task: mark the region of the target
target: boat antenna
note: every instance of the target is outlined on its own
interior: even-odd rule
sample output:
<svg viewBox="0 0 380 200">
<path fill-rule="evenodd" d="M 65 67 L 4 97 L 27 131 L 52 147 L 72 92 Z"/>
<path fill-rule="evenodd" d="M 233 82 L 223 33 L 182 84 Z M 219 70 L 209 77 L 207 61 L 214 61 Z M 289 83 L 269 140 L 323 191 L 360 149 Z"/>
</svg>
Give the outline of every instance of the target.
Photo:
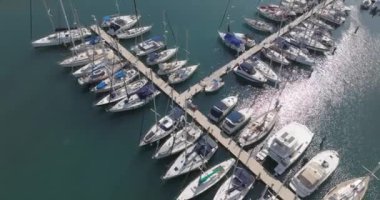
<svg viewBox="0 0 380 200">
<path fill-rule="evenodd" d="M 231 0 L 227 0 L 227 2 L 224 13 L 223 14 L 221 21 L 219 25 L 218 29 L 219 31 L 221 27 L 228 12 L 228 11 L 230 4 Z"/>
<path fill-rule="evenodd" d="M 120 10 L 118 0 L 115 0 L 115 6 L 117 11 L 117 15 L 120 16 Z"/>
<path fill-rule="evenodd" d="M 188 44 L 189 46 L 188 42 L 189 38 L 188 30 L 187 29 L 185 34 L 186 36 L 186 47 L 185 51 L 186 55 L 186 59 L 188 62 L 189 58 L 189 54 L 190 54 L 188 47 L 189 48 Z"/>
<path fill-rule="evenodd" d="M 43 4 L 47 13 L 50 23 L 54 32 L 55 32 L 55 27 L 56 27 L 53 20 L 53 16 L 51 12 L 51 10 L 48 6 L 46 2 L 46 0 L 43 0 Z M 30 4 L 31 6 L 31 10 L 32 8 L 32 4 Z M 32 2 L 32 0 L 29 1 Z M 32 17 L 31 18 L 32 20 Z"/>
</svg>

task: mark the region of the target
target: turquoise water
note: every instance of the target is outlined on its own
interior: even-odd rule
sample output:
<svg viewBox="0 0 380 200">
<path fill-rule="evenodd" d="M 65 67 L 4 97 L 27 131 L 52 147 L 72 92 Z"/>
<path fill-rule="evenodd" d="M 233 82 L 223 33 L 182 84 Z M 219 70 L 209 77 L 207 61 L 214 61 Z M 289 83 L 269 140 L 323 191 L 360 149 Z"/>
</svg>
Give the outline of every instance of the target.
<svg viewBox="0 0 380 200">
<path fill-rule="evenodd" d="M 33 1 L 32 28 L 30 32 L 29 4 L 25 1 L 0 0 L 1 57 L 0 82 L 3 88 L 0 100 L 0 184 L 0 198 L 6 200 L 41 199 L 89 199 L 94 200 L 115 199 L 174 199 L 182 189 L 198 172 L 165 182 L 160 179 L 174 157 L 157 161 L 150 159 L 156 147 L 138 148 L 139 137 L 147 131 L 154 121 L 154 116 L 150 106 L 135 111 L 118 114 L 107 113 L 101 108 L 95 108 L 91 106 L 97 97 L 78 85 L 68 70 L 59 67 L 56 63 L 71 54 L 63 48 L 32 49 L 30 41 L 51 32 L 51 27 L 41 1 Z M 311 69 L 296 66 L 287 68 L 281 73 L 288 81 L 279 99 L 283 106 L 277 129 L 292 121 L 296 121 L 306 124 L 316 135 L 305 156 L 310 158 L 318 152 L 320 139 L 326 135 L 325 148 L 338 150 L 341 156 L 341 164 L 333 175 L 310 199 L 319 199 L 335 184 L 350 178 L 360 176 L 365 173 L 361 166 L 373 167 L 379 160 L 380 102 L 380 72 L 379 65 L 380 41 L 378 17 L 372 18 L 367 12 L 358 10 L 358 2 L 348 1 L 352 9 L 351 15 L 345 24 L 334 32 L 338 47 L 336 54 L 318 58 L 318 64 Z M 190 63 L 201 63 L 200 68 L 191 80 L 176 89 L 182 91 L 233 58 L 233 54 L 218 40 L 216 33 L 227 2 L 215 0 L 203 1 L 199 0 L 185 1 L 166 0 L 162 1 L 147 0 L 137 1 L 143 24 L 154 24 L 150 36 L 162 33 L 162 12 L 166 10 L 170 23 L 178 37 L 177 45 L 184 48 L 186 42 L 185 31 L 189 32 Z M 238 108 L 255 102 L 256 115 L 267 109 L 270 101 L 278 96 L 278 90 L 266 85 L 261 88 L 254 87 L 230 74 L 225 77 L 226 86 L 214 95 L 199 94 L 194 100 L 205 114 L 214 102 L 226 96 L 239 93 L 241 99 Z M 91 13 L 99 17 L 116 12 L 113 1 L 83 0 L 73 2 L 83 24 L 91 23 Z M 255 8 L 260 2 L 245 0 L 234 0 L 231 5 L 229 15 L 232 31 L 252 32 L 243 23 L 242 16 L 255 17 Z M 365 199 L 380 199 L 379 182 L 372 182 Z M 58 14 L 59 8 L 57 1 L 48 1 L 57 25 L 63 25 L 63 17 Z M 157 110 L 164 115 L 170 100 L 162 94 L 157 100 Z M 228 153 L 221 148 L 207 166 L 211 166 L 229 157 Z M 133 13 L 132 1 L 119 1 L 121 13 Z M 258 183 L 248 196 L 254 200 L 260 195 L 263 186 Z M 211 199 L 216 192 L 217 186 L 198 198 Z M 169 47 L 175 45 L 174 38 L 168 36 Z M 300 168 L 299 162 L 294 167 L 289 176 Z M 258 41 L 265 36 L 254 33 Z M 360 28 L 356 35 L 352 34 L 359 24 Z M 182 50 L 180 57 L 184 58 L 186 54 Z M 129 47 L 134 41 L 124 43 Z M 68 11 L 70 2 L 65 1 Z"/>
</svg>

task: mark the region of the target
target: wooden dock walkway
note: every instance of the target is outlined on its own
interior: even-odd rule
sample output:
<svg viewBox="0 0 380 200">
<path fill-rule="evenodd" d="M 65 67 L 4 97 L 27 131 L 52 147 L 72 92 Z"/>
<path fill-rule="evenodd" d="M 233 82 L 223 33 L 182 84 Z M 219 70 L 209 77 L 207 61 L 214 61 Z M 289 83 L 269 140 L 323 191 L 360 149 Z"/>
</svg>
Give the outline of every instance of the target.
<svg viewBox="0 0 380 200">
<path fill-rule="evenodd" d="M 297 25 L 302 21 L 308 18 L 319 9 L 335 0 L 328 0 L 321 4 L 317 5 L 315 8 L 298 18 L 277 32 L 273 34 L 257 45 L 247 51 L 234 60 L 215 71 L 211 76 L 207 77 L 193 86 L 188 90 L 181 94 L 180 94 L 169 85 L 155 73 L 132 54 L 124 47 L 99 27 L 96 25 L 91 26 L 91 29 L 105 40 L 111 47 L 117 51 L 126 59 L 133 64 L 136 68 L 138 70 L 151 81 L 163 92 L 171 98 L 181 107 L 201 126 L 232 154 L 253 173 L 257 176 L 274 191 L 275 191 L 280 198 L 286 200 L 294 200 L 299 198 L 295 194 L 269 173 L 265 169 L 261 164 L 254 159 L 250 157 L 249 153 L 243 149 L 231 138 L 222 133 L 221 129 L 217 126 L 209 122 L 206 116 L 197 110 L 192 110 L 187 107 L 187 100 L 192 98 L 197 93 L 203 90 L 202 81 L 207 81 L 211 79 L 220 77 L 229 72 L 232 68 L 232 67 L 260 51 L 264 47 L 268 47 L 269 44 L 278 37 L 287 32 L 292 27 Z"/>
<path fill-rule="evenodd" d="M 276 32 L 266 38 L 258 44 L 242 54 L 237 58 L 231 61 L 215 71 L 210 75 L 206 77 L 199 82 L 190 87 L 186 92 L 182 94 L 189 98 L 190 98 L 203 90 L 203 85 L 211 80 L 220 78 L 228 73 L 233 70 L 233 67 L 243 62 L 248 58 L 260 52 L 264 48 L 270 47 L 272 42 L 279 37 L 286 33 L 291 29 L 299 24 L 303 21 L 308 18 L 322 8 L 336 0 L 327 0 L 322 2 L 316 6 L 311 10 L 307 12 L 288 24 Z"/>
</svg>

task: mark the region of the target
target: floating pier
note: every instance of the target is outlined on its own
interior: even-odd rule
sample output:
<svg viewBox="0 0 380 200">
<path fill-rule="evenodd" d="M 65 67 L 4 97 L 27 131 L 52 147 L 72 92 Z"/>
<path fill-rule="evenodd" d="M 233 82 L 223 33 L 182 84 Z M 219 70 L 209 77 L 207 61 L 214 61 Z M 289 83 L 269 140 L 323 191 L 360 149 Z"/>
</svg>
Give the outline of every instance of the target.
<svg viewBox="0 0 380 200">
<path fill-rule="evenodd" d="M 254 174 L 274 191 L 281 199 L 288 200 L 300 199 L 281 182 L 274 177 L 269 173 L 265 169 L 261 164 L 251 157 L 251 155 L 237 144 L 232 138 L 226 136 L 219 127 L 211 123 L 204 114 L 197 110 L 188 109 L 187 100 L 191 99 L 196 93 L 203 91 L 203 83 L 211 79 L 219 78 L 231 71 L 235 65 L 241 63 L 246 59 L 259 52 L 262 48 L 269 47 L 274 40 L 290 30 L 292 27 L 296 26 L 304 20 L 308 18 L 322 8 L 334 1 L 335 0 L 327 0 L 322 2 L 309 11 L 299 17 L 282 28 L 277 32 L 271 35 L 261 42 L 238 57 L 217 70 L 209 76 L 197 83 L 181 94 L 175 90 L 166 82 L 162 79 L 150 68 L 143 63 L 118 42 L 104 31 L 97 25 L 91 26 L 91 29 L 106 41 L 111 47 L 117 51 L 139 71 L 151 81 L 163 92 L 171 98 L 181 107 L 205 130 L 210 134 L 223 146 Z"/>
</svg>

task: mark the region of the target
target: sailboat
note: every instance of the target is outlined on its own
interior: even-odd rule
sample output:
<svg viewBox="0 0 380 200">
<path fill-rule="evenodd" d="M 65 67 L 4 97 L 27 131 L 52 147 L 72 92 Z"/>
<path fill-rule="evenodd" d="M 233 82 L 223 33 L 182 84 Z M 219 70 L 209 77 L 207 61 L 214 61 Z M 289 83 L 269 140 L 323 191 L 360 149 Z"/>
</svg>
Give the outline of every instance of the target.
<svg viewBox="0 0 380 200">
<path fill-rule="evenodd" d="M 82 39 L 91 35 L 91 31 L 86 28 L 71 28 L 69 24 L 64 6 L 62 0 L 59 0 L 60 4 L 65 20 L 67 27 L 60 31 L 58 31 L 56 32 L 42 38 L 36 40 L 32 42 L 32 46 L 35 47 L 45 47 L 50 46 L 65 45 Z M 51 17 L 50 11 L 48 8 L 47 11 L 49 18 Z M 52 20 L 51 21 L 53 24 Z"/>
<path fill-rule="evenodd" d="M 116 63 L 105 67 L 93 70 L 91 73 L 84 76 L 78 78 L 78 83 L 81 85 L 85 85 L 95 83 L 103 80 L 109 77 L 111 77 L 117 72 L 123 68 L 129 65 L 127 61 L 123 61 L 123 62 Z"/>
<path fill-rule="evenodd" d="M 214 200 L 241 200 L 247 195 L 249 191 L 253 186 L 255 179 L 247 170 L 239 167 L 237 167 L 234 171 L 232 176 L 231 176 L 221 185 L 216 194 L 214 197 Z"/>
<path fill-rule="evenodd" d="M 146 84 L 134 94 L 129 97 L 125 97 L 125 98 L 121 100 L 109 109 L 106 111 L 113 112 L 119 112 L 131 110 L 139 108 L 149 103 L 150 102 L 157 96 L 162 92 L 158 91 L 153 84 Z"/>
<path fill-rule="evenodd" d="M 124 86 L 124 85 L 129 83 L 135 79 L 140 74 L 134 69 L 122 69 L 118 71 L 113 75 L 114 76 L 105 79 L 99 82 L 97 85 L 90 89 L 91 92 L 99 93 L 103 92 L 107 92 L 113 89 L 114 90 Z"/>
<path fill-rule="evenodd" d="M 155 52 L 148 54 L 146 61 L 146 64 L 149 65 L 153 65 L 161 63 L 166 61 L 173 57 L 177 52 L 178 50 L 178 48 L 170 48 L 172 49 L 167 49 L 163 51 L 157 53 Z"/>
<path fill-rule="evenodd" d="M 248 124 L 248 126 L 242 130 L 241 134 L 238 136 L 237 140 L 240 146 L 244 147 L 252 144 L 262 139 L 269 134 L 278 119 L 278 115 L 280 108 L 280 106 L 279 106 L 258 116 L 252 123 Z"/>
<path fill-rule="evenodd" d="M 115 90 L 114 89 L 110 91 L 110 93 L 102 98 L 93 105 L 97 106 L 100 106 L 116 102 L 126 98 L 134 94 L 138 91 L 145 85 L 149 82 L 148 81 L 146 78 L 142 78 L 127 85 L 124 85 L 120 88 Z"/>
<path fill-rule="evenodd" d="M 92 35 L 91 37 L 85 38 L 83 42 L 74 46 L 70 48 L 70 51 L 79 53 L 85 51 L 89 49 L 98 49 L 104 47 L 105 43 L 106 45 L 104 38 L 103 40 L 100 36 L 96 36 Z"/>
<path fill-rule="evenodd" d="M 79 54 L 72 56 L 69 57 L 60 62 L 59 63 L 60 66 L 65 67 L 76 67 L 85 65 L 92 62 L 93 61 L 104 57 L 108 55 L 108 54 L 112 54 L 114 52 L 109 48 L 103 48 L 101 49 L 88 49 L 87 51 L 79 53 Z"/>
<path fill-rule="evenodd" d="M 129 39 L 137 37 L 146 33 L 152 29 L 152 25 L 148 25 L 150 26 L 141 26 L 134 28 L 122 31 L 120 33 L 116 34 L 116 37 L 120 39 Z"/>
<path fill-rule="evenodd" d="M 183 127 L 185 120 L 184 111 L 180 108 L 178 107 L 174 107 L 169 113 L 169 114 L 165 116 L 161 119 L 155 124 L 154 124 L 140 141 L 140 142 L 139 146 L 143 146 L 157 141 L 165 137 L 174 132 L 177 128 L 182 127 Z"/>
<path fill-rule="evenodd" d="M 213 79 L 207 83 L 206 84 L 204 87 L 204 91 L 207 93 L 210 93 L 215 92 L 220 89 L 220 88 L 224 86 L 225 83 L 224 82 L 221 78 L 216 78 L 214 79 Z"/>
<path fill-rule="evenodd" d="M 137 23 L 140 18 L 140 16 L 132 15 L 125 15 L 123 16 L 114 16 L 116 17 L 105 16 L 103 19 L 103 24 L 108 28 L 107 33 L 113 36 L 121 33 L 126 30 L 130 29 L 132 27 Z"/>
<path fill-rule="evenodd" d="M 169 75 L 168 79 L 168 83 L 171 84 L 176 84 L 181 83 L 190 78 L 194 73 L 197 69 L 199 65 L 198 63 L 197 65 L 193 65 L 185 67 L 182 68 L 176 71 Z"/>
<path fill-rule="evenodd" d="M 144 56 L 148 54 L 152 53 L 161 49 L 165 47 L 166 46 L 164 42 L 162 41 L 162 37 L 160 36 L 155 36 L 138 44 L 132 47 L 131 50 L 132 51 L 138 56 Z"/>
<path fill-rule="evenodd" d="M 190 147 L 192 145 L 202 136 L 203 132 L 198 126 L 193 123 L 187 123 L 182 129 L 176 132 L 169 137 L 165 142 L 157 151 L 154 155 L 153 158 L 158 159 L 172 155 L 180 152 L 186 149 L 186 147 Z"/>
<path fill-rule="evenodd" d="M 122 58 L 121 58 L 113 53 L 107 55 L 106 56 L 96 60 L 94 60 L 86 65 L 83 66 L 78 69 L 72 73 L 73 76 L 78 78 L 90 74 L 92 71 L 109 66 L 110 65 L 118 63 L 122 61 Z"/>
<path fill-rule="evenodd" d="M 379 162 L 376 168 L 371 171 L 370 171 L 365 168 L 369 173 L 365 176 L 345 181 L 341 183 L 340 183 L 328 191 L 328 193 L 324 196 L 322 200 L 338 200 L 342 199 L 353 200 L 362 200 L 364 197 L 368 188 L 369 183 L 372 177 L 378 180 L 380 179 L 375 175 L 376 172 L 380 170 L 380 162 Z"/>
<path fill-rule="evenodd" d="M 182 192 L 177 199 L 178 200 L 185 200 L 193 198 L 199 195 L 207 190 L 213 186 L 221 180 L 233 166 L 236 161 L 234 161 L 236 160 L 232 158 L 230 159 L 225 161 L 214 166 L 208 170 L 204 172 L 199 176 L 192 181 Z"/>
<path fill-rule="evenodd" d="M 164 180 L 176 177 L 194 170 L 198 169 L 208 162 L 215 153 L 218 148 L 217 144 L 211 137 L 207 135 L 203 135 L 200 139 L 196 141 L 196 143 L 189 147 L 179 155 L 172 165 L 170 167 L 162 178 Z"/>
</svg>

